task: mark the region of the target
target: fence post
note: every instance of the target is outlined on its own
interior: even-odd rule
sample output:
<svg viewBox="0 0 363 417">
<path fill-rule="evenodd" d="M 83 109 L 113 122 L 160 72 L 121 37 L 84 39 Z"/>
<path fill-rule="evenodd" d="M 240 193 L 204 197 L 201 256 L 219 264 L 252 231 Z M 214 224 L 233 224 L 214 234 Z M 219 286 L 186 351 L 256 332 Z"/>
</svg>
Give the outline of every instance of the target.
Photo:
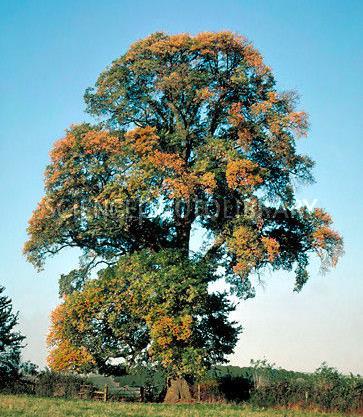
<svg viewBox="0 0 363 417">
<path fill-rule="evenodd" d="M 108 385 L 105 385 L 104 390 L 104 399 L 103 397 L 104 402 L 107 402 L 108 398 L 108 393 L 109 389 Z"/>
</svg>

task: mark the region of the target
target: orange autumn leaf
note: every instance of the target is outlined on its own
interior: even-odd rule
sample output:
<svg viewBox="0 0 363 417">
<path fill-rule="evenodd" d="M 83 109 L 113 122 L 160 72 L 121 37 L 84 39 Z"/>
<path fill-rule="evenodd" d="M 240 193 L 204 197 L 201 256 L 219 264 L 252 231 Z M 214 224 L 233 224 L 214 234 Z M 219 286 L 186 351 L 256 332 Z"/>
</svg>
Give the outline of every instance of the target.
<svg viewBox="0 0 363 417">
<path fill-rule="evenodd" d="M 278 255 L 280 250 L 280 245 L 276 240 L 276 239 L 269 237 L 262 237 L 262 242 L 267 252 L 269 262 L 273 262 Z"/>
<path fill-rule="evenodd" d="M 263 178 L 259 166 L 255 163 L 249 160 L 245 159 L 239 160 L 233 160 L 228 162 L 226 170 L 226 177 L 228 185 L 231 189 L 235 189 L 241 187 L 251 188 L 263 183 Z"/>
<path fill-rule="evenodd" d="M 156 133 L 156 128 L 149 126 L 142 128 L 139 127 L 127 132 L 125 135 L 126 143 L 130 144 L 134 148 L 135 152 L 141 155 L 147 154 L 153 150 L 157 144 L 159 139 Z"/>
</svg>

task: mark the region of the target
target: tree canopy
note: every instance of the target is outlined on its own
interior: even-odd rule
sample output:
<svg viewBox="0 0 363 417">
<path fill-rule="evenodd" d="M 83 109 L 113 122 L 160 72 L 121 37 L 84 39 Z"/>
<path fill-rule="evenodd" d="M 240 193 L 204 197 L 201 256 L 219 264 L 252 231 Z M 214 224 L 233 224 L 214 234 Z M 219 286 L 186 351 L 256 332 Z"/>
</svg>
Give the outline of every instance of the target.
<svg viewBox="0 0 363 417">
<path fill-rule="evenodd" d="M 224 362 L 224 355 L 232 353 L 240 328 L 228 320 L 228 313 L 234 309 L 224 293 L 208 294 L 208 284 L 216 279 L 215 274 L 207 263 L 183 257 L 177 250 L 153 252 L 142 251 L 121 257 L 117 265 L 100 271 L 97 279 L 86 282 L 82 291 L 75 291 L 66 297 L 64 302 L 52 314 L 52 328 L 47 340 L 52 348 L 49 360 L 51 367 L 60 370 L 72 369 L 81 371 L 97 369 L 107 373 L 123 372 L 118 365 L 112 365 L 108 361 L 113 358 L 122 358 L 130 366 L 147 365 L 149 359 L 162 365 L 169 375 L 197 375 L 212 364 Z"/>
<path fill-rule="evenodd" d="M 53 330 L 62 322 L 58 337 L 50 336 L 52 345 L 87 350 L 90 363 L 100 363 L 100 358 L 91 346 L 108 346 L 112 352 L 125 357 L 142 352 L 164 366 L 177 367 L 180 373 L 197 371 L 183 368 L 188 354 L 204 363 L 209 356 L 217 361 L 232 350 L 238 329 L 228 322 L 227 313 L 232 308 L 224 294 L 209 294 L 207 284 L 222 277 L 239 297 L 246 298 L 255 295 L 251 277 L 267 269 L 296 271 L 295 290 L 299 291 L 308 279 L 307 268 L 310 254 L 318 254 L 325 268 L 334 266 L 342 252 L 342 238 L 331 228 L 332 218 L 322 209 L 297 208 L 295 202 L 295 186 L 312 182 L 312 159 L 297 152 L 297 140 L 306 135 L 308 126 L 306 113 L 296 110 L 296 94 L 277 91 L 273 74 L 258 51 L 243 37 L 228 32 L 208 33 L 194 35 L 155 33 L 137 42 L 100 75 L 94 87 L 84 93 L 88 113 L 97 118 L 97 123 L 71 126 L 51 150 L 50 161 L 45 173 L 45 194 L 30 219 L 25 254 L 38 269 L 43 267 L 45 259 L 68 247 L 79 247 L 83 252 L 80 267 L 61 278 L 60 287 L 65 299 L 53 317 Z M 94 280 L 89 280 L 92 268 L 101 263 L 106 267 Z M 200 245 L 191 251 L 191 241 L 197 233 Z M 223 323 L 225 334 L 218 335 L 219 324 L 211 323 L 214 319 Z M 106 333 L 110 338 L 99 345 L 98 338 Z M 129 340 L 134 325 L 136 340 Z M 58 361 L 54 349 L 50 363 Z M 210 334 L 200 336 L 201 328 Z M 72 351 L 84 359 L 88 356 Z M 135 306 L 132 296 L 139 300 Z"/>
</svg>

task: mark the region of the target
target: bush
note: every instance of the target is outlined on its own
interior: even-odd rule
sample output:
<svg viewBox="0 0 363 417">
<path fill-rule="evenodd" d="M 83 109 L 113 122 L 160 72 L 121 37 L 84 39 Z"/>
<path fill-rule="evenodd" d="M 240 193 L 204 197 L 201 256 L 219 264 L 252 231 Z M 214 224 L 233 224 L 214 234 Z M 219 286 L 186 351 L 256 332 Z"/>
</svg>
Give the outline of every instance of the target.
<svg viewBox="0 0 363 417">
<path fill-rule="evenodd" d="M 86 378 L 76 375 L 62 374 L 47 370 L 42 372 L 38 375 L 37 379 L 34 385 L 34 394 L 39 396 L 52 397 L 77 398 L 80 388 L 83 384 L 89 384 Z"/>
<path fill-rule="evenodd" d="M 114 377 L 114 381 L 118 384 L 121 389 L 124 386 L 142 386 L 144 389 L 145 401 L 150 402 L 160 402 L 164 399 L 166 391 L 166 377 L 165 373 L 162 369 L 156 368 L 151 368 L 146 366 L 142 367 L 134 368 L 131 373 L 123 376 L 118 377 Z"/>
<path fill-rule="evenodd" d="M 259 371 L 264 376 L 263 383 L 258 385 L 255 378 L 254 381 L 255 385 L 251 397 L 251 401 L 254 405 L 267 407 L 270 406 L 281 406 L 286 407 L 295 406 L 299 406 L 303 408 L 318 408 L 325 411 L 355 411 L 361 409 L 363 404 L 363 379 L 359 376 L 346 376 L 340 373 L 335 369 L 323 364 L 314 374 L 300 374 L 303 376 L 298 376 L 284 371 L 274 370 L 273 367 L 265 363 L 262 367 L 260 366 L 254 369 L 255 375 L 259 375 Z"/>
<path fill-rule="evenodd" d="M 220 391 L 219 382 L 215 379 L 209 378 L 198 384 L 193 385 L 191 391 L 193 398 L 198 399 L 200 396 L 200 401 L 205 402 L 220 402 L 224 400 L 224 399 Z"/>
<path fill-rule="evenodd" d="M 54 397 L 77 398 L 81 385 L 86 384 L 90 384 L 87 379 L 76 375 L 68 375 L 54 372 L 47 370 L 37 373 L 36 368 L 32 367 L 26 366 L 18 377 L 13 379 L 11 383 L 2 388 L 1 392 L 8 394 L 25 394 L 46 397 Z"/>
</svg>

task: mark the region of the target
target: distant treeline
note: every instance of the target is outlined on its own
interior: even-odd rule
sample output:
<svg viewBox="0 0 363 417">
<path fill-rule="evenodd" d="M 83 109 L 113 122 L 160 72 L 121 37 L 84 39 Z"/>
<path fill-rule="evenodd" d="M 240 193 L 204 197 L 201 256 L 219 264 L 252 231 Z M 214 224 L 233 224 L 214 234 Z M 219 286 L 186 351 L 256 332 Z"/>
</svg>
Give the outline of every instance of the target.
<svg viewBox="0 0 363 417">
<path fill-rule="evenodd" d="M 214 367 L 199 383 L 191 381 L 193 396 L 196 401 L 209 402 L 232 402 L 236 403 L 247 402 L 257 407 L 288 407 L 348 412 L 353 411 L 363 411 L 363 378 L 358 375 L 344 375 L 335 369 L 324 364 L 313 373 L 308 373 L 289 371 L 281 369 L 264 361 L 252 361 L 250 367 L 224 366 Z M 15 393 L 26 393 L 34 395 L 51 397 L 60 396 L 70 398 L 77 398 L 82 385 L 90 384 L 97 388 L 108 386 L 111 400 L 117 401 L 122 399 L 122 387 L 143 387 L 145 391 L 145 400 L 155 402 L 162 401 L 166 390 L 166 378 L 163 373 L 146 369 L 139 369 L 136 373 L 115 377 L 107 377 L 99 375 L 83 376 L 55 373 L 47 370 L 29 375 L 25 375 L 13 384 L 6 387 L 3 391 Z"/>
</svg>

